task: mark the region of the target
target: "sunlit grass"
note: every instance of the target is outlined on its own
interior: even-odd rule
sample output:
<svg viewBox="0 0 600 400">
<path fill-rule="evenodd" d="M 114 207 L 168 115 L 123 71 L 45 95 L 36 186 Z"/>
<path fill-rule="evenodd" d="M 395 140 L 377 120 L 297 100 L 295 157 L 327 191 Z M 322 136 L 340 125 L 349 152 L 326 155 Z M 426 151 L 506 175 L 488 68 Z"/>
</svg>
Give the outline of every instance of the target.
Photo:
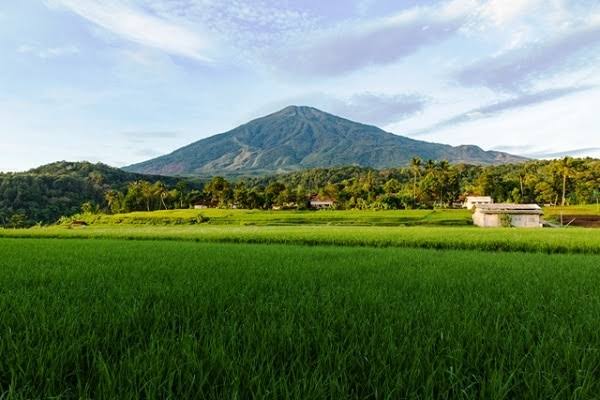
<svg viewBox="0 0 600 400">
<path fill-rule="evenodd" d="M 0 239 L 0 393 L 9 398 L 295 398 L 299 399 L 344 398 L 594 398 L 600 391 L 597 369 L 600 364 L 600 256 L 591 255 L 557 255 L 411 249 L 207 244 L 175 241 L 61 240 Z"/>
<path fill-rule="evenodd" d="M 104 214 L 90 215 L 80 215 L 75 218 L 89 223 L 121 225 L 132 224 L 167 225 L 179 225 L 204 223 L 214 225 L 321 225 L 325 224 L 336 225 L 367 225 L 388 226 L 411 225 L 471 225 L 471 213 L 466 210 L 421 210 L 365 211 L 348 210 L 342 211 L 325 210 L 315 211 L 278 211 L 215 209 L 191 210 L 168 210 L 148 212 L 135 212 L 123 214 L 108 215 Z"/>
<path fill-rule="evenodd" d="M 558 253 L 600 253 L 600 230 L 579 228 L 549 229 L 485 228 L 467 227 L 423 227 L 342 226 L 314 225 L 286 226 L 271 226 L 209 225 L 196 225 L 159 226 L 145 225 L 93 225 L 85 228 L 53 227 L 22 230 L 0 229 L 0 237 L 45 238 L 107 238 L 145 240 L 160 239 L 165 240 L 209 242 L 319 245 L 387 247 L 409 247 L 443 249 L 468 249 L 498 251 L 516 251 Z"/>
</svg>

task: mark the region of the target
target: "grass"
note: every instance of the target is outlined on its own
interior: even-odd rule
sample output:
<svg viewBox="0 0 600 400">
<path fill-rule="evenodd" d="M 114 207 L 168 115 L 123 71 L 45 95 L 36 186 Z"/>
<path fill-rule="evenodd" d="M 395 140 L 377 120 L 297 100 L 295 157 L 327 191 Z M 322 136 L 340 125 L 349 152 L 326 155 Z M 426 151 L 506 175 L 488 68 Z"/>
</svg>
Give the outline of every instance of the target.
<svg viewBox="0 0 600 400">
<path fill-rule="evenodd" d="M 468 210 L 413 210 L 391 211 L 358 211 L 354 210 L 340 211 L 325 210 L 317 211 L 272 211 L 250 210 L 212 209 L 204 210 L 176 210 L 145 212 L 136 212 L 112 215 L 100 214 L 79 215 L 76 219 L 85 221 L 91 224 L 112 225 L 142 224 L 153 225 L 185 225 L 205 223 L 213 225 L 302 225 L 306 224 L 315 225 L 354 225 L 365 226 L 374 225 L 378 226 L 423 225 L 472 225 L 471 214 Z"/>
<path fill-rule="evenodd" d="M 71 228 L 62 226 L 45 228 L 35 228 L 23 230 L 0 229 L 0 237 L 41 238 L 67 238 L 161 240 L 237 243 L 316 245 L 429 248 L 434 249 L 461 249 L 499 251 L 511 251 L 557 253 L 579 253 L 600 254 L 600 230 L 577 228 L 553 229 L 515 229 L 505 228 L 485 229 L 473 227 L 428 227 L 422 226 L 408 227 L 354 226 L 262 226 L 204 225 L 188 226 L 108 225 L 94 225 L 83 228 Z"/>
<path fill-rule="evenodd" d="M 100 214 L 77 215 L 75 219 L 85 221 L 90 224 L 109 225 L 192 225 L 196 224 L 227 225 L 284 226 L 295 225 L 342 225 L 365 226 L 462 226 L 472 225 L 471 213 L 469 210 L 455 209 L 417 210 L 389 210 L 381 211 L 359 210 L 282 211 L 214 209 L 198 210 L 187 209 L 166 211 L 136 212 L 110 215 Z M 555 221 L 561 214 L 575 216 L 600 216 L 598 209 L 594 204 L 584 206 L 548 207 L 544 209 L 546 218 Z"/>
<path fill-rule="evenodd" d="M 545 207 L 544 212 L 546 217 L 556 219 L 556 217 L 560 217 L 561 213 L 565 215 L 576 216 L 600 216 L 600 206 L 596 205 L 579 205 L 575 206 L 567 206 Z"/>
<path fill-rule="evenodd" d="M 600 364 L 600 255 L 558 255 L 386 248 L 320 247 L 199 243 L 175 241 L 62 240 L 0 239 L 0 393 L 6 398 L 174 398 L 338 399 L 465 398 L 505 399 L 522 398 L 595 398 L 600 391 L 598 372 Z"/>
</svg>

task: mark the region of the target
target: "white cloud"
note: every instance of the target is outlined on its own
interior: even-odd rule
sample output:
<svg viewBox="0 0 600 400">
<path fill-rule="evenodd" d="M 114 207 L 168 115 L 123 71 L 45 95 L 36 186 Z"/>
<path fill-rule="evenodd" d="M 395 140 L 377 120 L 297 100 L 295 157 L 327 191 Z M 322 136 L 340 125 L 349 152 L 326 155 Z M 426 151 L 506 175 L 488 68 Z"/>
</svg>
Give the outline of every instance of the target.
<svg viewBox="0 0 600 400">
<path fill-rule="evenodd" d="M 195 26 L 202 26 L 225 43 L 228 47 L 236 50 L 227 55 L 228 58 L 242 58 L 251 63 L 257 52 L 269 47 L 281 45 L 290 37 L 300 36 L 317 29 L 317 17 L 299 9 L 301 5 L 275 0 L 255 0 L 251 1 L 243 0 L 171 0 L 167 2 L 162 0 L 143 0 L 146 7 L 156 14 L 166 19 L 179 18 L 184 19 Z M 219 48 L 222 53 L 229 49 Z"/>
<path fill-rule="evenodd" d="M 441 121 L 427 128 L 414 133 L 413 136 L 423 135 L 454 126 L 473 122 L 480 119 L 496 117 L 504 113 L 534 106 L 549 102 L 586 91 L 597 89 L 597 86 L 576 86 L 572 87 L 566 87 L 549 89 L 538 92 L 524 94 L 471 110 L 462 113 Z"/>
<path fill-rule="evenodd" d="M 363 21 L 350 21 L 330 29 L 324 29 L 313 34 L 302 35 L 289 44 L 289 50 L 277 49 L 269 58 L 279 65 L 281 69 L 301 75 L 332 76 L 350 72 L 374 65 L 387 65 L 392 64 L 424 48 L 447 40 L 460 30 L 472 14 L 475 2 L 471 0 L 455 0 L 438 7 L 415 7 L 388 17 Z"/>
<path fill-rule="evenodd" d="M 35 50 L 35 47 L 34 47 L 30 45 L 22 44 L 24 45 L 20 45 L 17 49 L 17 52 L 23 54 L 29 53 Z"/>
<path fill-rule="evenodd" d="M 136 43 L 162 50 L 170 54 L 188 57 L 202 61 L 210 61 L 208 54 L 211 49 L 211 43 L 206 34 L 185 26 L 184 22 L 160 18 L 132 5 L 123 1 L 113 0 L 52 0 L 53 4 L 61 5 L 82 17 L 116 35 Z"/>
<path fill-rule="evenodd" d="M 578 149 L 578 155 L 594 155 L 593 149 L 600 148 L 600 137 L 597 132 L 600 121 L 600 117 L 593 107 L 586 107 L 581 104 L 596 104 L 600 99 L 600 90 L 589 90 L 576 93 L 571 96 L 518 109 L 505 113 L 498 113 L 495 117 L 489 118 L 477 119 L 467 124 L 451 125 L 443 129 L 436 130 L 427 135 L 422 136 L 418 139 L 447 143 L 455 145 L 474 143 L 486 149 L 491 148 L 509 150 L 525 156 L 529 155 L 534 157 Z M 582 152 L 581 149 L 588 149 L 588 152 Z"/>
<path fill-rule="evenodd" d="M 79 48 L 73 45 L 69 45 L 71 46 L 55 47 L 42 50 L 38 53 L 40 58 L 53 58 L 57 57 L 70 55 L 74 55 L 80 53 Z"/>
<path fill-rule="evenodd" d="M 457 81 L 467 87 L 484 86 L 494 90 L 509 92 L 519 92 L 540 80 L 549 79 L 566 71 L 572 71 L 589 68 L 590 64 L 595 66 L 599 56 L 600 42 L 600 24 L 589 24 L 572 29 L 561 31 L 543 41 L 533 42 L 491 57 L 485 58 L 463 68 L 456 74 Z"/>
<path fill-rule="evenodd" d="M 481 16 L 489 20 L 496 25 L 504 25 L 511 22 L 520 17 L 534 10 L 544 2 L 541 0 L 491 0 L 482 5 Z"/>
<path fill-rule="evenodd" d="M 21 45 L 17 48 L 17 52 L 21 54 L 33 54 L 43 59 L 47 59 L 59 57 L 64 56 L 75 55 L 81 53 L 78 47 L 74 45 L 68 45 L 56 47 L 42 48 L 37 48 L 39 47 L 23 44 L 25 45 Z"/>
</svg>

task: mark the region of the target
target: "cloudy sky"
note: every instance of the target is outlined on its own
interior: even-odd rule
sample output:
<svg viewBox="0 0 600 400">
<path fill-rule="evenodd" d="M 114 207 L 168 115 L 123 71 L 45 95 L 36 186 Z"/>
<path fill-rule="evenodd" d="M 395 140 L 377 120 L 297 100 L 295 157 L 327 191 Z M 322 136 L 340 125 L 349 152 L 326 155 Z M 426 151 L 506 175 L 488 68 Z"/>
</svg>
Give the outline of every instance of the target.
<svg viewBox="0 0 600 400">
<path fill-rule="evenodd" d="M 22 170 L 56 160 L 91 160 L 120 166 L 148 159 L 292 104 L 313 106 L 357 121 L 374 124 L 399 135 L 456 145 L 469 144 L 534 157 L 556 157 L 566 154 L 600 156 L 600 0 L 105 0 L 19 0 L 0 3 L 0 170 Z"/>
</svg>

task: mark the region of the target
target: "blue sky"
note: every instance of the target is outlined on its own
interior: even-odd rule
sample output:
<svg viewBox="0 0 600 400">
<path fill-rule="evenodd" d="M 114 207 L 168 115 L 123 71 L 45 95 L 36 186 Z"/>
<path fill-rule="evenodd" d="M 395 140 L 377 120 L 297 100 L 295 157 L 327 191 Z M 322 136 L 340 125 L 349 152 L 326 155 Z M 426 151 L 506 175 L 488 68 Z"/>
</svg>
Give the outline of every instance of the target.
<svg viewBox="0 0 600 400">
<path fill-rule="evenodd" d="M 253 118 L 267 114 L 291 104 L 313 106 L 357 121 L 374 124 L 399 135 L 456 145 L 469 144 L 535 157 L 600 155 L 600 1 L 588 0 L 181 0 L 24 0 L 1 2 L 0 13 L 0 171 L 23 170 L 56 160 L 88 160 L 123 166 L 163 154 L 194 141 L 230 129 Z"/>
</svg>

